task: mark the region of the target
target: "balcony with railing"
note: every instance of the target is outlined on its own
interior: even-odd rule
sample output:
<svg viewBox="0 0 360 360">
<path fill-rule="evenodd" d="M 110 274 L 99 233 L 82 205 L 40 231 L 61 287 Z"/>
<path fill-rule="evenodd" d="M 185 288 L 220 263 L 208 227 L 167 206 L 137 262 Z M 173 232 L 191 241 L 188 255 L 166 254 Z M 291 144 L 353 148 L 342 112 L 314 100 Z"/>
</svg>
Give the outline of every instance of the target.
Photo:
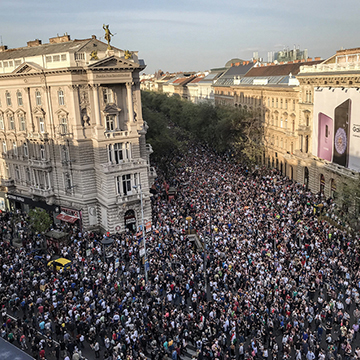
<svg viewBox="0 0 360 360">
<path fill-rule="evenodd" d="M 32 158 L 28 160 L 28 165 L 34 167 L 41 169 L 48 169 L 52 167 L 51 162 L 50 160 L 46 159 L 40 160 L 42 159 L 36 159 Z"/>
<path fill-rule="evenodd" d="M 32 186 L 29 187 L 29 192 L 33 195 L 46 198 L 49 197 L 54 196 L 54 192 L 52 188 L 40 188 L 42 187 L 32 185 Z"/>
<path fill-rule="evenodd" d="M 146 161 L 142 160 L 135 160 L 126 159 L 119 161 L 119 163 L 105 163 L 101 164 L 104 173 L 109 173 L 126 171 L 143 167 L 145 164 L 146 166 Z"/>
<path fill-rule="evenodd" d="M 1 186 L 5 187 L 9 187 L 7 188 L 15 186 L 14 179 L 9 179 L 1 178 Z"/>
<path fill-rule="evenodd" d="M 112 131 L 106 130 L 104 133 L 105 138 L 110 139 L 110 138 L 114 138 L 127 137 L 129 135 L 129 131 L 125 131 L 117 130 Z"/>
</svg>

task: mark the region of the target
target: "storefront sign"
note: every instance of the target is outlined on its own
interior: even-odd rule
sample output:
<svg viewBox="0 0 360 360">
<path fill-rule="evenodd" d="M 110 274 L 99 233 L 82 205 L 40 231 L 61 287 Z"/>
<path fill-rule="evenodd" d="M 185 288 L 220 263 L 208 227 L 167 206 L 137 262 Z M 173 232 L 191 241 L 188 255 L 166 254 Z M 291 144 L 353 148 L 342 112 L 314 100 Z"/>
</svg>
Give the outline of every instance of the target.
<svg viewBox="0 0 360 360">
<path fill-rule="evenodd" d="M 25 199 L 23 197 L 10 194 L 7 194 L 7 197 L 8 199 L 22 202 L 25 202 Z"/>
<path fill-rule="evenodd" d="M 80 219 L 80 211 L 79 211 L 73 209 L 62 207 L 61 208 L 61 212 L 65 213 L 65 214 L 78 218 L 76 219 Z"/>
</svg>

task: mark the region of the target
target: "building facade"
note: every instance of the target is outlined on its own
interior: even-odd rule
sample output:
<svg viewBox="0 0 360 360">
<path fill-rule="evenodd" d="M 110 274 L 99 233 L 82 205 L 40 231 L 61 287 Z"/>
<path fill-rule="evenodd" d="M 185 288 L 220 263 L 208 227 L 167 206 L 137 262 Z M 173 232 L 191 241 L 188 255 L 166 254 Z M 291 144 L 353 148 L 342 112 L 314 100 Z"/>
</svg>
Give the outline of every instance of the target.
<svg viewBox="0 0 360 360">
<path fill-rule="evenodd" d="M 303 97 L 310 96 L 313 100 L 313 111 L 309 113 L 311 128 L 303 128 L 312 135 L 311 154 L 311 162 L 308 169 L 302 168 L 302 177 L 308 176 L 310 189 L 316 193 L 320 192 L 326 197 L 338 197 L 351 179 L 359 183 L 360 161 L 360 124 L 359 120 L 360 114 L 360 48 L 337 51 L 335 55 L 317 65 L 301 68 L 298 77 L 302 91 Z"/>
<path fill-rule="evenodd" d="M 100 228 L 111 233 L 128 230 L 135 231 L 137 225 L 141 224 L 140 187 L 143 193 L 145 221 L 151 221 L 151 213 L 149 189 L 156 175 L 155 170 L 150 167 L 149 156 L 152 150 L 145 140 L 147 126 L 142 117 L 139 74 L 145 67 L 143 60 L 138 59 L 138 53 L 121 50 L 97 40 L 95 36 L 85 40 L 71 40 L 69 34 L 49 39 L 49 44 L 42 44 L 40 40 L 28 42 L 27 47 L 15 49 L 0 48 L 0 102 L 1 184 L 6 192 L 6 200 L 11 209 L 28 209 L 37 206 L 47 209 L 59 221 L 78 222 L 84 230 Z"/>
</svg>

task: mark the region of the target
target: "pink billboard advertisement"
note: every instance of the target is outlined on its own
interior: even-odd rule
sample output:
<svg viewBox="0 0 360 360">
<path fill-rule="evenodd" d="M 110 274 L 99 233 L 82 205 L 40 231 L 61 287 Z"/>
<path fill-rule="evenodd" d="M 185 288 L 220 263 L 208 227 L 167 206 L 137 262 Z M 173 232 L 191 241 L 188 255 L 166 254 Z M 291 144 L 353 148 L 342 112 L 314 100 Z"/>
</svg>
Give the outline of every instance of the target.
<svg viewBox="0 0 360 360">
<path fill-rule="evenodd" d="M 360 171 L 360 89 L 352 88 L 338 88 L 324 87 L 322 88 L 315 88 L 314 100 L 313 139 L 313 155 L 333 163 L 358 171 Z"/>
</svg>

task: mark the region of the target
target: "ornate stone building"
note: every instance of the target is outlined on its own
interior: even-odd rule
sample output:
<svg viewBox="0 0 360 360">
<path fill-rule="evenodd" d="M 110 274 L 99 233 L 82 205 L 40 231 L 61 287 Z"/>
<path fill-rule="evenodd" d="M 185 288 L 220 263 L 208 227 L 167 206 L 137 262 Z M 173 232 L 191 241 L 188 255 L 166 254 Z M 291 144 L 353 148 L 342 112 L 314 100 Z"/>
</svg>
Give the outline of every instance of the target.
<svg viewBox="0 0 360 360">
<path fill-rule="evenodd" d="M 317 65 L 309 67 L 301 67 L 298 78 L 303 96 L 310 96 L 313 100 L 312 108 L 309 114 L 311 129 L 303 128 L 307 133 L 312 135 L 311 157 L 306 166 L 302 167 L 301 181 L 307 177 L 310 189 L 315 193 L 320 192 L 326 197 L 336 197 L 337 193 L 341 192 L 350 178 L 359 182 L 360 162 L 360 105 L 360 48 L 337 51 L 335 55 Z M 336 153 L 338 142 L 345 145 L 341 156 Z M 343 138 L 336 135 L 338 134 L 343 134 Z M 346 106 L 345 112 L 340 110 Z"/>
<path fill-rule="evenodd" d="M 151 221 L 151 213 L 149 189 L 156 175 L 154 169 L 150 167 L 149 156 L 152 152 L 151 146 L 146 143 L 145 137 L 147 126 L 142 117 L 139 72 L 146 68 L 143 60 L 138 59 L 138 53 L 121 50 L 97 40 L 95 36 L 84 40 L 71 40 L 69 35 L 51 38 L 47 45 L 38 40 L 28 42 L 27 47 L 14 49 L 0 48 L 0 162 L 1 180 L 7 204 L 12 209 L 28 209 L 37 206 L 47 209 L 59 221 L 77 222 L 85 229 L 99 228 L 111 232 L 121 232 L 127 228 L 133 231 L 141 224 L 140 197 L 140 183 L 142 189 L 146 222 Z"/>
<path fill-rule="evenodd" d="M 250 69 L 241 79 L 234 79 L 234 83 L 226 91 L 234 106 L 255 111 L 263 120 L 264 128 L 264 138 L 265 152 L 263 161 L 267 166 L 276 168 L 285 175 L 296 181 L 303 181 L 301 167 L 309 161 L 311 157 L 311 117 L 312 97 L 311 93 L 303 94 L 296 76 L 304 63 L 297 61 L 279 65 L 271 64 L 258 64 Z M 312 61 L 308 60 L 305 65 L 319 64 L 320 60 Z M 222 89 L 215 87 L 217 94 Z"/>
</svg>

